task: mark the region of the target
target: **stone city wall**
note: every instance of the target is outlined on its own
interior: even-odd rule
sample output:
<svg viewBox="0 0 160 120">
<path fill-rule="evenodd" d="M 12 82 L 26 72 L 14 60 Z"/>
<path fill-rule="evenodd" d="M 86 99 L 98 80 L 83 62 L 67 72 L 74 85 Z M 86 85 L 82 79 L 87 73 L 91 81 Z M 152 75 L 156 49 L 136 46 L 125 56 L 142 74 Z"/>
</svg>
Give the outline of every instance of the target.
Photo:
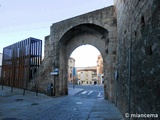
<svg viewBox="0 0 160 120">
<path fill-rule="evenodd" d="M 145 113 L 149 114 L 152 113 L 160 115 L 160 73 L 159 75 L 160 67 L 160 59 L 159 61 L 160 55 L 160 0 L 115 0 L 115 6 L 117 17 L 117 37 L 118 45 L 117 50 L 118 54 L 117 59 L 118 59 L 117 64 L 118 76 L 119 74 L 118 83 L 117 94 L 118 96 L 117 101 L 117 105 L 122 112 L 123 113 L 129 113 L 127 112 L 136 113 Z"/>
<path fill-rule="evenodd" d="M 98 48 L 101 53 L 103 57 L 104 61 L 105 81 L 105 98 L 109 98 L 112 101 L 114 101 L 115 92 L 114 91 L 115 86 L 114 88 L 113 72 L 115 68 L 116 54 L 116 22 L 114 14 L 114 7 L 110 6 L 105 8 L 88 13 L 72 18 L 55 23 L 51 26 L 50 31 L 50 35 L 45 38 L 45 54 L 44 59 L 41 65 L 37 74 L 31 82 L 30 88 L 31 88 L 37 83 L 40 89 L 41 90 L 45 90 L 47 88 L 47 84 L 52 83 L 54 83 L 54 78 L 55 80 L 55 91 L 56 95 L 62 95 L 67 94 L 67 88 L 68 90 L 67 81 L 67 75 L 68 75 L 66 67 L 68 62 L 68 59 L 70 55 L 78 46 L 86 44 L 90 44 Z M 55 67 L 59 68 L 59 76 L 55 76 L 55 78 L 49 74 L 53 71 L 53 68 L 57 68 Z"/>
</svg>

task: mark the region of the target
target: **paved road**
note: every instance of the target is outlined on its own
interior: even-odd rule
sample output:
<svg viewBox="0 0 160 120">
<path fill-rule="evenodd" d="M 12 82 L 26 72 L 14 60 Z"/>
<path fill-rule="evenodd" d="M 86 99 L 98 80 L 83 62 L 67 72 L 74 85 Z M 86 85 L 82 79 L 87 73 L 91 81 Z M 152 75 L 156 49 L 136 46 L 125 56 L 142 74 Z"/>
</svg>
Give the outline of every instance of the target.
<svg viewBox="0 0 160 120">
<path fill-rule="evenodd" d="M 93 85 L 95 86 L 91 85 L 87 85 L 83 86 L 76 85 L 75 88 L 78 88 L 85 89 L 79 93 L 74 96 L 76 97 L 85 98 L 88 99 L 86 98 L 90 99 L 93 99 L 104 98 L 104 93 L 103 86 L 101 85 Z"/>
<path fill-rule="evenodd" d="M 38 96 L 35 96 L 35 93 L 34 93 L 27 91 L 25 96 L 21 95 L 22 90 L 14 90 L 14 93 L 10 93 L 10 91 L 5 93 L 5 90 L 2 91 L 0 95 L 0 119 L 3 120 L 111 120 L 109 119 L 116 120 L 121 120 L 123 119 L 121 115 L 115 106 L 111 103 L 103 99 L 103 86 L 76 86 L 76 88 L 75 89 L 71 88 L 69 90 L 69 94 L 70 95 L 56 98 L 49 97 L 40 93 Z"/>
<path fill-rule="evenodd" d="M 76 88 L 81 89 L 83 89 L 83 91 L 81 91 L 74 95 L 64 100 L 59 104 L 55 105 L 51 108 L 39 115 L 33 118 L 33 120 L 40 120 L 41 118 L 45 118 L 47 114 L 47 119 L 52 120 L 121 120 L 123 119 L 121 115 L 114 105 L 111 103 L 105 100 L 104 99 L 104 95 L 103 86 L 94 86 L 88 85 L 90 86 L 75 86 L 75 90 Z M 73 85 L 69 85 L 70 88 Z"/>
<path fill-rule="evenodd" d="M 85 120 L 89 119 L 89 116 L 94 105 L 97 99 L 101 98 L 102 99 L 104 95 L 103 88 L 103 86 L 92 86 L 94 85 L 85 86 L 75 85 L 75 87 L 74 89 L 83 89 L 83 90 L 74 95 L 69 97 L 64 100 L 59 104 L 55 105 L 51 108 L 47 110 L 48 111 L 42 113 L 42 114 L 37 116 L 32 119 L 34 120 L 38 120 L 46 117 L 46 113 L 48 115 L 47 118 L 47 119 L 54 120 Z M 72 85 L 69 85 L 69 88 L 73 90 Z"/>
</svg>

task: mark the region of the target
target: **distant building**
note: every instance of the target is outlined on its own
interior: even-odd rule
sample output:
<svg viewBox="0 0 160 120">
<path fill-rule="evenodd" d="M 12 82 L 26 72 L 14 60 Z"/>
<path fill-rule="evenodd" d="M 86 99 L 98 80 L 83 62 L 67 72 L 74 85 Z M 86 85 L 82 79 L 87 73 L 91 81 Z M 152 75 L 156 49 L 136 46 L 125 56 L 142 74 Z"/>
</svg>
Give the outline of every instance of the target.
<svg viewBox="0 0 160 120">
<path fill-rule="evenodd" d="M 29 38 L 16 43 L 3 48 L 3 53 L 2 72 L 2 77 L 4 81 L 3 80 L 3 84 L 10 86 L 13 86 L 21 88 L 27 87 L 28 84 L 33 77 L 37 70 L 40 65 L 42 56 L 42 40 L 37 39 L 35 38 L 31 38 L 31 37 Z"/>
<path fill-rule="evenodd" d="M 68 61 L 68 81 L 69 83 L 73 83 L 73 69 L 75 66 L 75 59 L 70 57 Z"/>
<path fill-rule="evenodd" d="M 97 80 L 98 84 L 102 84 L 103 82 L 103 74 L 104 76 L 103 71 L 103 59 L 101 55 L 99 55 L 97 59 Z"/>
<path fill-rule="evenodd" d="M 97 77 L 96 70 L 97 72 L 96 66 L 94 67 L 89 67 L 77 68 L 77 72 L 78 76 L 77 75 L 78 79 L 78 84 L 84 85 L 93 84 L 97 81 Z"/>
</svg>

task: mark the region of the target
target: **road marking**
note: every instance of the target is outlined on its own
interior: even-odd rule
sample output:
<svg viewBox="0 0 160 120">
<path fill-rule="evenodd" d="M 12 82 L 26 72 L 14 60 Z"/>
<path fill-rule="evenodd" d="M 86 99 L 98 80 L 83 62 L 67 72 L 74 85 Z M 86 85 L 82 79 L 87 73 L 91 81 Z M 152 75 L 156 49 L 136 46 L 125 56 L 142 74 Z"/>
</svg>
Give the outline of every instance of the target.
<svg viewBox="0 0 160 120">
<path fill-rule="evenodd" d="M 88 92 L 86 91 L 85 91 L 80 94 L 86 94 Z"/>
<path fill-rule="evenodd" d="M 99 92 L 98 96 L 97 94 L 98 97 L 101 96 L 101 92 Z"/>
<path fill-rule="evenodd" d="M 102 97 L 101 92 L 98 92 L 100 93 L 96 96 L 98 97 Z"/>
<path fill-rule="evenodd" d="M 89 95 L 94 91 L 91 91 L 87 94 Z"/>
<path fill-rule="evenodd" d="M 84 102 L 76 102 L 76 104 L 82 104 Z"/>
</svg>

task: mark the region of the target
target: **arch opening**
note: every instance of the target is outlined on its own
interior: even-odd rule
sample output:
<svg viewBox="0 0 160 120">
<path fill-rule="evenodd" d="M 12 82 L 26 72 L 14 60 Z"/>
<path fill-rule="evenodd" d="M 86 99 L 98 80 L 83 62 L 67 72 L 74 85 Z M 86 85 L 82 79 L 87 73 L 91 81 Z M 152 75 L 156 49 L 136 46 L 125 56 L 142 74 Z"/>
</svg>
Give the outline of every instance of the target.
<svg viewBox="0 0 160 120">
<path fill-rule="evenodd" d="M 76 48 L 71 54 L 68 60 L 68 88 L 83 88 L 86 90 L 88 89 L 87 97 L 93 97 L 92 95 L 94 94 L 96 94 L 91 92 L 94 92 L 90 90 L 97 89 L 101 92 L 96 93 L 97 95 L 97 98 L 104 97 L 104 92 L 102 92 L 104 88 L 103 83 L 104 83 L 103 78 L 104 78 L 103 67 L 103 59 L 100 52 L 97 48 L 92 45 L 88 44 L 84 45 L 82 45 Z M 91 95 L 89 94 L 93 94 Z"/>
<path fill-rule="evenodd" d="M 81 24 L 83 25 L 79 25 L 72 28 L 63 35 L 59 42 L 60 44 L 60 60 L 59 67 L 62 72 L 60 72 L 60 78 L 59 85 L 61 92 L 60 94 L 64 94 L 68 93 L 68 60 L 72 52 L 78 47 L 84 45 L 91 45 L 98 49 L 101 54 L 102 58 L 103 58 L 104 84 L 108 83 L 106 82 L 105 82 L 107 75 L 107 63 L 106 50 L 108 46 L 108 31 L 105 29 L 99 26 L 92 24 Z M 104 87 L 104 91 L 106 91 L 106 87 Z M 104 86 L 106 86 L 105 84 Z"/>
</svg>

